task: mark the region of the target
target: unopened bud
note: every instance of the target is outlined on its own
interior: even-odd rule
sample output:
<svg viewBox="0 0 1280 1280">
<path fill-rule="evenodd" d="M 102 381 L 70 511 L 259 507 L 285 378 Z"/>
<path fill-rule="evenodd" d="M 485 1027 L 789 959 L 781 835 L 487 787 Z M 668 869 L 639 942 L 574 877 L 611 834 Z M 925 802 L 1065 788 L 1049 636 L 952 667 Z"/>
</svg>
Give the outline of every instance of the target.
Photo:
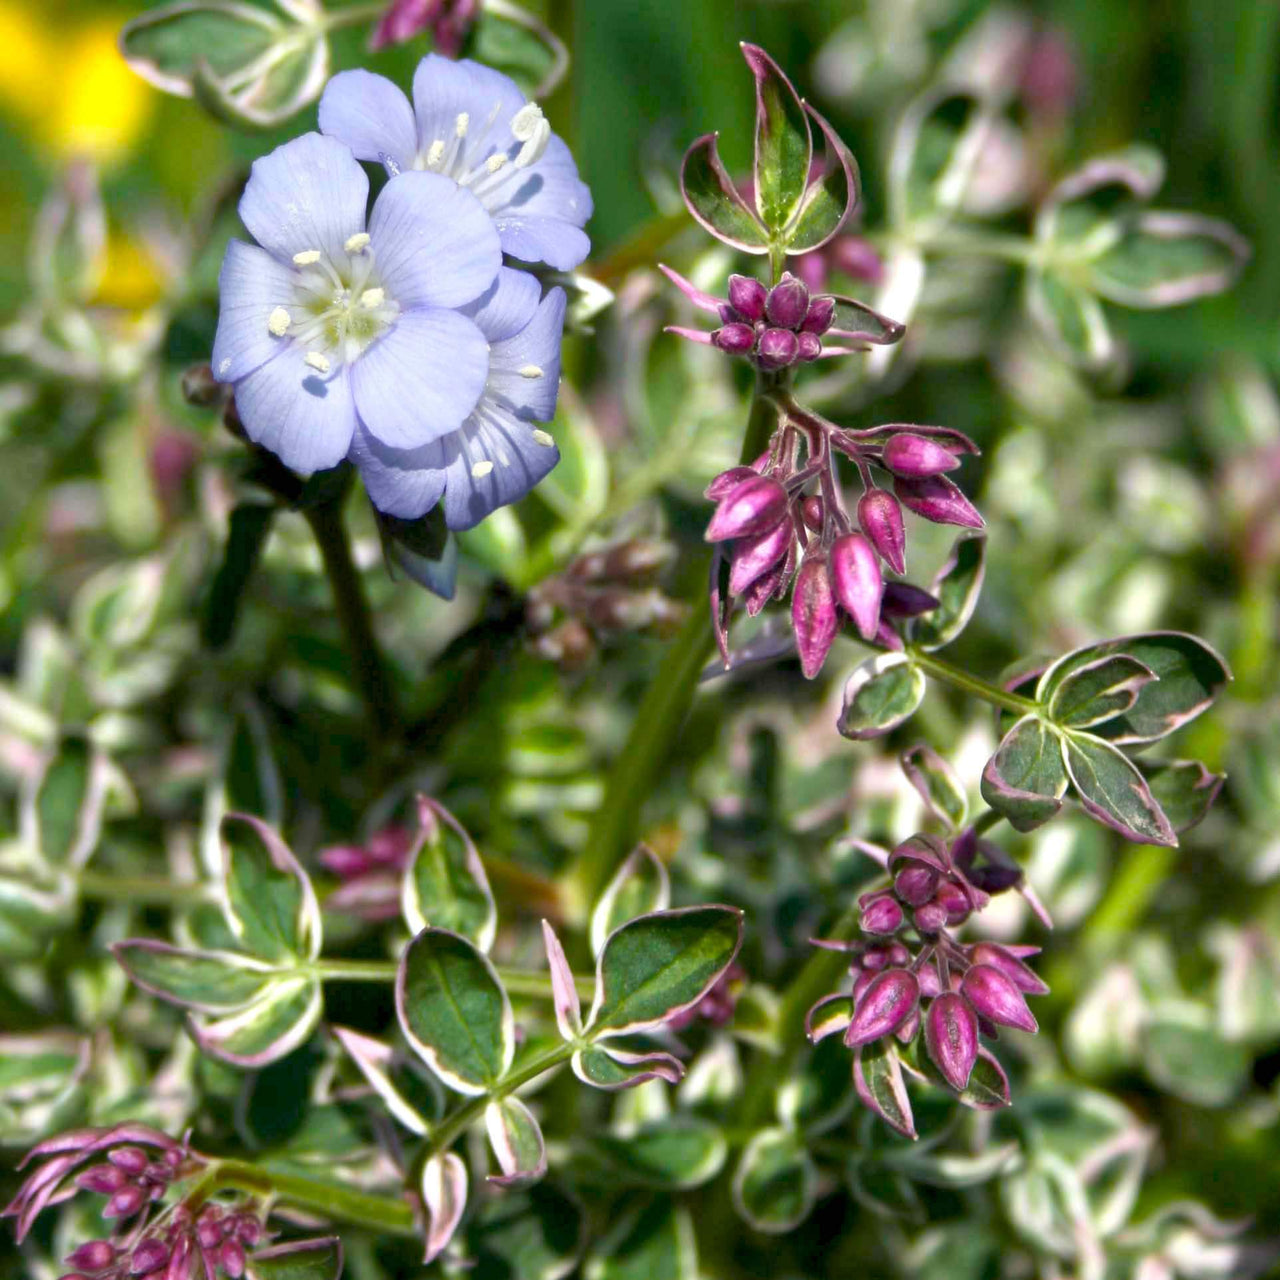
<svg viewBox="0 0 1280 1280">
<path fill-rule="evenodd" d="M 825 557 L 819 556 L 805 560 L 796 579 L 792 602 L 792 623 L 803 674 L 808 679 L 813 679 L 819 673 L 839 629 L 838 610 Z"/>
<path fill-rule="evenodd" d="M 800 327 L 802 331 L 816 336 L 825 333 L 832 323 L 835 310 L 835 299 L 828 295 L 812 298 Z"/>
<path fill-rule="evenodd" d="M 772 569 L 763 575 L 744 592 L 742 601 L 749 617 L 756 617 L 771 599 L 784 597 L 794 575 L 796 567 L 798 544 L 793 541 L 786 558 Z"/>
<path fill-rule="evenodd" d="M 197 1223 L 197 1238 L 202 1248 L 211 1249 L 217 1246 L 222 1238 L 222 1221 L 217 1211 L 206 1210 L 200 1217 Z"/>
<path fill-rule="evenodd" d="M 221 1248 L 219 1256 L 222 1270 L 230 1280 L 239 1280 L 244 1273 L 245 1267 L 245 1254 L 241 1243 L 233 1238 L 224 1242 Z"/>
<path fill-rule="evenodd" d="M 997 970 L 1010 980 L 1020 992 L 1032 995 L 1041 995 L 1049 993 L 1049 987 L 1031 968 L 1005 948 L 993 943 L 984 942 L 974 945 L 968 954 L 974 964 L 987 965 Z"/>
<path fill-rule="evenodd" d="M 736 466 L 720 473 L 711 482 L 704 491 L 704 495 L 707 499 L 717 502 L 743 482 L 752 479 L 758 474 L 756 470 L 747 466 Z"/>
<path fill-rule="evenodd" d="M 901 509 L 896 499 L 884 489 L 871 488 L 864 493 L 857 506 L 857 520 L 868 540 L 893 571 L 900 574 L 905 572 L 905 533 Z"/>
<path fill-rule="evenodd" d="M 795 535 L 790 521 L 784 520 L 774 528 L 752 538 L 738 539 L 732 550 L 729 590 L 732 595 L 739 595 L 782 560 L 790 548 Z"/>
<path fill-rule="evenodd" d="M 919 997 L 919 985 L 915 976 L 907 969 L 888 969 L 878 975 L 868 987 L 845 1033 L 844 1042 L 850 1048 L 872 1042 L 895 1031 L 917 1008 Z"/>
<path fill-rule="evenodd" d="M 947 925 L 947 910 L 943 905 L 931 900 L 913 911 L 913 922 L 918 932 L 929 935 L 937 934 Z"/>
<path fill-rule="evenodd" d="M 955 469 L 960 465 L 960 458 L 931 439 L 908 432 L 903 432 L 891 436 L 884 446 L 883 462 L 886 467 L 897 475 L 910 478 L 918 478 L 931 476 Z"/>
<path fill-rule="evenodd" d="M 830 566 L 832 585 L 836 599 L 852 620 L 863 639 L 872 639 L 877 631 L 884 584 L 877 556 L 869 541 L 859 533 L 850 533 L 836 539 L 830 550 Z"/>
<path fill-rule="evenodd" d="M 651 581 L 672 558 L 675 550 L 670 543 L 654 539 L 630 539 L 611 548 L 605 556 L 602 576 L 607 579 L 639 583 Z"/>
<path fill-rule="evenodd" d="M 133 1276 L 146 1275 L 157 1270 L 169 1261 L 169 1249 L 163 1242 L 154 1238 L 148 1238 L 140 1243 L 134 1250 L 130 1262 L 129 1273 Z"/>
<path fill-rule="evenodd" d="M 803 282 L 789 272 L 784 272 L 780 281 L 768 293 L 765 308 L 767 319 L 772 325 L 791 330 L 798 329 L 805 318 L 809 305 L 809 291 Z"/>
<path fill-rule="evenodd" d="M 772 529 L 787 516 L 788 497 L 782 485 L 772 478 L 753 476 L 730 491 L 719 503 L 705 533 L 706 541 L 713 542 L 757 535 Z"/>
<path fill-rule="evenodd" d="M 967 1086 L 978 1053 L 978 1021 L 971 1007 L 963 997 L 954 993 L 947 993 L 932 1000 L 925 1017 L 925 1043 L 928 1054 L 951 1087 L 959 1091 Z"/>
<path fill-rule="evenodd" d="M 116 1148 L 108 1153 L 107 1158 L 110 1163 L 123 1170 L 128 1174 L 135 1175 L 142 1173 L 150 1162 L 147 1153 L 137 1146 L 125 1146 Z"/>
<path fill-rule="evenodd" d="M 937 598 L 920 588 L 908 583 L 891 582 L 886 584 L 881 606 L 881 615 L 895 619 L 909 619 L 931 611 L 939 607 L 940 602 Z"/>
<path fill-rule="evenodd" d="M 822 351 L 821 341 L 814 333 L 802 332 L 797 335 L 797 359 L 807 363 L 818 359 Z"/>
<path fill-rule="evenodd" d="M 750 325 L 739 323 L 729 323 L 712 332 L 711 337 L 712 343 L 720 350 L 731 355 L 747 355 L 755 344 L 755 331 Z"/>
<path fill-rule="evenodd" d="M 766 329 L 760 336 L 757 352 L 757 360 L 763 369 L 776 369 L 785 367 L 795 362 L 799 353 L 799 342 L 796 334 L 790 329 L 776 327 Z"/>
<path fill-rule="evenodd" d="M 917 908 L 932 900 L 938 881 L 938 871 L 919 862 L 911 862 L 904 865 L 894 878 L 894 891 L 902 901 L 913 908 Z"/>
<path fill-rule="evenodd" d="M 112 1244 L 105 1240 L 93 1240 L 82 1244 L 64 1259 L 67 1263 L 78 1270 L 89 1271 L 102 1271 L 115 1261 L 116 1251 Z"/>
<path fill-rule="evenodd" d="M 925 964 L 917 972 L 917 976 L 920 986 L 920 990 L 922 998 L 930 998 L 935 997 L 942 993 L 942 986 L 939 972 L 934 964 Z"/>
<path fill-rule="evenodd" d="M 594 655 L 596 647 L 587 625 L 575 618 L 569 618 L 550 631 L 536 638 L 530 646 L 534 653 L 553 662 L 564 671 L 576 671 L 586 665 Z"/>
<path fill-rule="evenodd" d="M 823 253 L 814 251 L 794 256 L 792 260 L 794 272 L 805 284 L 812 294 L 821 292 L 826 286 L 828 275 L 827 264 Z"/>
<path fill-rule="evenodd" d="M 76 1178 L 76 1183 L 80 1188 L 100 1195 L 110 1195 L 119 1191 L 128 1184 L 128 1178 L 124 1170 L 110 1164 L 103 1164 L 90 1167 L 79 1174 Z"/>
<path fill-rule="evenodd" d="M 932 522 L 972 528 L 984 528 L 985 521 L 957 486 L 944 476 L 936 475 L 917 479 L 895 477 L 894 491 L 903 504 L 910 510 Z"/>
<path fill-rule="evenodd" d="M 1030 1011 L 1022 994 L 1010 979 L 991 965 L 977 964 L 966 971 L 961 982 L 960 990 L 979 1016 L 987 1018 L 994 1024 L 1009 1026 L 1032 1033 L 1038 1031 L 1038 1024 Z"/>
<path fill-rule="evenodd" d="M 904 914 L 900 905 L 894 898 L 886 895 L 878 898 L 866 906 L 861 913 L 860 926 L 864 932 L 883 935 L 894 934 L 904 922 Z"/>
<path fill-rule="evenodd" d="M 763 318 L 768 294 L 766 286 L 756 278 L 731 273 L 728 280 L 728 299 L 733 308 L 749 321 L 754 322 Z"/>
<path fill-rule="evenodd" d="M 821 532 L 825 518 L 825 504 L 821 497 L 814 495 L 805 498 L 801 505 L 801 512 L 805 525 L 814 532 Z"/>
<path fill-rule="evenodd" d="M 938 885 L 933 901 L 946 910 L 946 923 L 953 926 L 962 923 L 971 913 L 972 905 L 963 891 L 956 885 L 946 880 Z"/>
</svg>

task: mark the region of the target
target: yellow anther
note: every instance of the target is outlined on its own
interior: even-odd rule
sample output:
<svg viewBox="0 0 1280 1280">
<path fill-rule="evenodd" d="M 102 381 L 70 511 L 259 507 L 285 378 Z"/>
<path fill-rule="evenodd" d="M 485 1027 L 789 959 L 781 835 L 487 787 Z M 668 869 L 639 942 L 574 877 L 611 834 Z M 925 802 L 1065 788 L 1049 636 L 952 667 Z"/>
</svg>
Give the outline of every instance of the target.
<svg viewBox="0 0 1280 1280">
<path fill-rule="evenodd" d="M 494 465 L 491 461 L 483 460 L 475 463 L 471 469 L 472 478 L 481 479 L 490 474 L 494 470 Z"/>
<path fill-rule="evenodd" d="M 529 379 L 536 379 L 544 376 L 543 368 L 531 363 L 523 366 L 517 371 L 522 378 Z"/>
<path fill-rule="evenodd" d="M 299 266 L 305 266 L 313 264 L 319 261 L 322 256 L 320 250 L 308 250 L 293 254 L 293 263 Z"/>
<path fill-rule="evenodd" d="M 544 447 L 553 447 L 555 442 L 553 437 L 545 431 L 540 429 L 535 429 L 531 435 L 535 443 Z"/>
<path fill-rule="evenodd" d="M 362 306 L 368 309 L 375 309 L 381 306 L 385 299 L 385 294 L 383 288 L 371 288 L 364 291 L 361 295 L 360 301 Z"/>
<path fill-rule="evenodd" d="M 463 112 L 456 117 L 455 124 L 455 131 L 456 135 L 459 139 L 466 138 L 469 125 L 469 113 Z"/>
<path fill-rule="evenodd" d="M 364 232 L 352 234 L 344 243 L 344 248 L 346 252 L 354 254 L 362 251 L 370 244 L 370 236 Z"/>
<path fill-rule="evenodd" d="M 330 362 L 328 358 L 320 352 L 310 351 L 305 354 L 304 361 L 310 367 L 323 374 L 329 372 L 330 368 Z"/>
<path fill-rule="evenodd" d="M 507 156 L 503 153 L 497 153 L 487 159 L 485 163 L 485 167 L 490 174 L 494 174 L 501 170 L 507 163 Z"/>
<path fill-rule="evenodd" d="M 426 159 L 426 165 L 428 169 L 434 170 L 439 167 L 443 157 L 445 149 L 445 144 L 443 140 L 437 139 L 429 147 Z"/>
<path fill-rule="evenodd" d="M 276 306 L 268 316 L 267 324 L 268 330 L 273 336 L 280 337 L 284 336 L 287 332 L 291 322 L 291 315 L 283 306 Z"/>
</svg>

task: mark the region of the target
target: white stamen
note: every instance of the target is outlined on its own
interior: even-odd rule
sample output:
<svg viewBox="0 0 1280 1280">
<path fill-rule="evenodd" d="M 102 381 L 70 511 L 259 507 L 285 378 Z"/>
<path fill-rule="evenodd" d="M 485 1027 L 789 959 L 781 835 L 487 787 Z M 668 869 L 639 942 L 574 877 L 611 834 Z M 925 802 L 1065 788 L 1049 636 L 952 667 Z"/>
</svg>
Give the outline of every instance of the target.
<svg viewBox="0 0 1280 1280">
<path fill-rule="evenodd" d="M 445 144 L 443 140 L 437 139 L 430 144 L 426 159 L 426 166 L 428 170 L 438 170 L 445 150 Z"/>
<path fill-rule="evenodd" d="M 385 299 L 385 291 L 381 288 L 372 288 L 366 290 L 361 294 L 360 301 L 362 306 L 371 310 L 382 306 Z"/>
<path fill-rule="evenodd" d="M 507 163 L 507 156 L 503 153 L 496 153 L 488 158 L 485 163 L 485 168 L 489 174 L 495 174 L 501 170 Z"/>
<path fill-rule="evenodd" d="M 267 325 L 269 331 L 273 336 L 280 337 L 284 336 L 287 332 L 291 322 L 291 315 L 283 306 L 276 306 L 268 316 Z"/>
<path fill-rule="evenodd" d="M 533 137 L 538 128 L 539 122 L 543 120 L 543 113 L 536 103 L 528 102 L 513 117 L 511 123 L 512 134 L 519 141 L 524 142 Z"/>
<path fill-rule="evenodd" d="M 310 351 L 305 354 L 304 361 L 310 367 L 323 374 L 329 372 L 330 368 L 330 361 L 324 354 L 314 351 Z"/>
<path fill-rule="evenodd" d="M 519 376 L 526 379 L 535 379 L 544 376 L 544 372 L 542 368 L 534 364 L 526 364 L 518 370 Z"/>
<path fill-rule="evenodd" d="M 477 479 L 481 479 L 488 475 L 493 471 L 494 467 L 493 462 L 486 460 L 482 460 L 474 464 L 471 469 L 471 475 Z"/>
<path fill-rule="evenodd" d="M 469 114 L 465 112 L 458 114 L 455 120 L 455 134 L 459 139 L 466 138 L 469 125 Z"/>
<path fill-rule="evenodd" d="M 540 429 L 535 429 L 531 435 L 535 443 L 544 447 L 553 447 L 555 442 L 553 437 L 548 433 Z"/>
<path fill-rule="evenodd" d="M 365 231 L 351 235 L 344 243 L 344 248 L 346 252 L 354 254 L 362 251 L 370 244 L 370 237 Z"/>
<path fill-rule="evenodd" d="M 320 250 L 307 250 L 294 254 L 292 260 L 296 266 L 305 266 L 313 264 L 319 261 L 322 256 Z"/>
</svg>

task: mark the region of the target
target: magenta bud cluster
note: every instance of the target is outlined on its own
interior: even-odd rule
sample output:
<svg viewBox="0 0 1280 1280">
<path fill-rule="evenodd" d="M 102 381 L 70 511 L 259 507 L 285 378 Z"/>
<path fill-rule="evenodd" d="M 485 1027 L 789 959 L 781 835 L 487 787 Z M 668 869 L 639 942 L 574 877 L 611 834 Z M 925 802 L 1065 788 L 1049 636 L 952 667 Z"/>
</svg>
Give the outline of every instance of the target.
<svg viewBox="0 0 1280 1280">
<path fill-rule="evenodd" d="M 980 1037 L 994 1038 L 1001 1026 L 1034 1033 L 1038 1026 L 1026 998 L 1049 990 L 1025 961 L 1039 949 L 986 942 L 963 944 L 948 933 L 984 907 L 991 893 L 1016 886 L 1018 875 L 1009 871 L 1009 860 L 968 828 L 949 845 L 935 835 L 917 834 L 896 847 L 888 858 L 889 886 L 864 894 L 859 901 L 862 942 L 824 945 L 852 951 L 850 996 L 826 996 L 810 1012 L 807 1026 L 812 1040 L 842 1029 L 844 1045 L 854 1050 L 889 1037 L 909 1045 L 923 1028 L 925 1053 L 949 1086 L 962 1094 L 983 1051 Z M 847 1022 L 826 1016 L 831 1004 L 846 1000 Z M 985 865 L 975 866 L 979 854 L 985 855 Z"/>
<path fill-rule="evenodd" d="M 728 300 L 718 307 L 722 326 L 711 333 L 711 342 L 727 354 L 751 358 L 761 369 L 778 370 L 797 363 L 815 361 L 822 352 L 821 336 L 831 326 L 835 312 L 835 300 L 829 296 L 812 297 L 804 281 L 786 271 L 777 285 L 767 289 L 758 279 L 737 275 L 729 276 Z"/>
<path fill-rule="evenodd" d="M 668 1030 L 675 1032 L 683 1029 L 698 1021 L 703 1021 L 714 1027 L 725 1026 L 732 1018 L 736 1008 L 738 996 L 747 976 L 743 968 L 735 963 L 730 965 L 711 989 L 694 1005 L 681 1011 L 667 1021 L 665 1025 Z"/>
</svg>

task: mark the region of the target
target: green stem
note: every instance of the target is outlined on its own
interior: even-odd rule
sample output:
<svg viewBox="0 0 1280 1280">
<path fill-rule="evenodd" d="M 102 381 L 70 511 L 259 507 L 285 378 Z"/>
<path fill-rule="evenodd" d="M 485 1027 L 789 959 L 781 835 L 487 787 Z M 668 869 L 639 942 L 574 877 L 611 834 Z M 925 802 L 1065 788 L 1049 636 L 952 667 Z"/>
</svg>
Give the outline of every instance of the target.
<svg viewBox="0 0 1280 1280">
<path fill-rule="evenodd" d="M 988 257 L 1023 265 L 1034 264 L 1041 252 L 1040 247 L 1026 237 L 975 232 L 950 227 L 935 233 L 925 231 L 915 242 L 918 248 L 927 253 Z"/>
<path fill-rule="evenodd" d="M 1129 934 L 1140 923 L 1156 893 L 1168 879 L 1177 857 L 1177 849 L 1154 845 L 1136 845 L 1129 850 L 1114 876 L 1102 901 L 1093 912 L 1082 933 L 1083 940 L 1088 944 L 1115 939 Z"/>
<path fill-rule="evenodd" d="M 972 696 L 1018 715 L 1037 714 L 1040 710 L 1039 704 L 1033 700 L 1004 690 L 927 652 L 908 646 L 907 652 L 912 662 L 928 675 Z"/>
<path fill-rule="evenodd" d="M 972 825 L 976 834 L 980 837 L 1003 820 L 1005 815 L 993 809 L 988 809 L 977 818 Z"/>
<path fill-rule="evenodd" d="M 398 971 L 398 964 L 393 961 L 374 961 L 339 959 L 322 959 L 310 966 L 310 972 L 323 981 L 394 982 Z M 551 1000 L 553 994 L 549 973 L 498 966 L 497 971 L 499 978 L 509 995 Z M 589 1000 L 594 996 L 595 978 L 575 975 L 574 983 L 580 997 Z"/>
<path fill-rule="evenodd" d="M 76 876 L 80 893 L 87 897 L 107 901 L 124 901 L 139 905 L 169 906 L 174 905 L 189 906 L 196 902 L 218 902 L 219 894 L 215 885 L 209 882 L 173 881 L 160 876 L 124 875 L 96 871 L 85 868 Z"/>
<path fill-rule="evenodd" d="M 352 665 L 352 673 L 366 706 L 375 741 L 382 742 L 399 737 L 401 722 L 393 690 L 382 660 L 362 582 L 354 563 L 342 515 L 342 504 L 346 489 L 344 485 L 342 492 L 332 499 L 304 510 L 320 550 L 333 594 L 335 608 Z"/>
<path fill-rule="evenodd" d="M 284 1172 L 246 1161 L 227 1159 L 216 1162 L 187 1199 L 197 1204 L 221 1189 L 235 1189 L 261 1196 L 271 1196 L 290 1205 L 322 1214 L 327 1217 L 361 1225 L 377 1231 L 404 1236 L 417 1236 L 418 1230 L 411 1207 L 403 1198 L 376 1195 L 291 1172 Z"/>
<path fill-rule="evenodd" d="M 377 19 L 386 11 L 385 3 L 372 3 L 338 8 L 326 12 L 319 26 L 327 32 Z"/>
</svg>

